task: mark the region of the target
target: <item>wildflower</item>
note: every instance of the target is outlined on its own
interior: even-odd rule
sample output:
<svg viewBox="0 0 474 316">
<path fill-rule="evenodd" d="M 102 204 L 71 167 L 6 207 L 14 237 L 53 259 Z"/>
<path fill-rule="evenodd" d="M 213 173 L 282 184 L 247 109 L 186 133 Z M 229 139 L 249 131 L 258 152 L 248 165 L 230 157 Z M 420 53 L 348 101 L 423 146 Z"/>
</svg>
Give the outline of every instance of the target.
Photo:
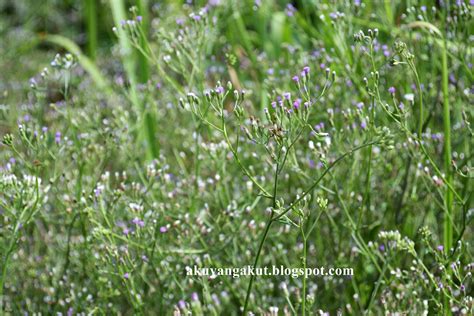
<svg viewBox="0 0 474 316">
<path fill-rule="evenodd" d="M 129 279 L 130 276 L 128 272 L 123 275 L 123 276 L 125 279 Z"/>
<path fill-rule="evenodd" d="M 199 297 L 197 293 L 195 292 L 194 291 L 191 295 L 191 299 L 194 301 L 198 301 L 199 299 Z"/>
<path fill-rule="evenodd" d="M 56 132 L 55 136 L 55 140 L 56 144 L 59 144 L 61 141 L 61 132 L 57 131 L 59 132 Z"/>
<path fill-rule="evenodd" d="M 164 234 L 165 233 L 169 230 L 168 229 L 166 226 L 162 226 L 161 228 L 160 226 L 160 233 Z"/>
<path fill-rule="evenodd" d="M 132 223 L 138 226 L 143 227 L 144 227 L 144 221 L 136 217 L 132 220 Z"/>
<path fill-rule="evenodd" d="M 438 251 L 443 252 L 444 250 L 444 246 L 442 245 L 438 245 L 436 248 Z"/>
<path fill-rule="evenodd" d="M 299 82 L 299 77 L 295 75 L 295 76 L 292 77 L 292 80 L 297 83 Z"/>
<path fill-rule="evenodd" d="M 396 90 L 393 86 L 389 88 L 388 91 L 390 94 L 394 95 L 396 91 Z"/>
<path fill-rule="evenodd" d="M 290 100 L 291 98 L 291 94 L 288 92 L 284 93 L 283 95 L 286 100 Z"/>
<path fill-rule="evenodd" d="M 360 102 L 356 104 L 356 106 L 358 109 L 362 109 L 364 105 L 364 103 L 362 102 Z"/>
<path fill-rule="evenodd" d="M 186 302 L 184 300 L 180 300 L 178 303 L 179 308 L 184 309 L 186 308 Z"/>
<path fill-rule="evenodd" d="M 288 4 L 286 7 L 285 11 L 287 16 L 290 17 L 294 16 L 295 11 L 296 13 L 296 9 L 292 4 Z"/>
<path fill-rule="evenodd" d="M 310 71 L 310 67 L 306 66 L 303 68 L 303 73 L 306 75 L 308 75 Z"/>
<path fill-rule="evenodd" d="M 405 94 L 404 96 L 405 100 L 409 101 L 410 102 L 414 102 L 414 94 L 410 93 L 411 94 Z"/>
<path fill-rule="evenodd" d="M 218 86 L 215 90 L 215 92 L 219 94 L 223 94 L 225 90 L 224 89 L 222 86 Z"/>
<path fill-rule="evenodd" d="M 143 17 L 139 15 L 139 16 L 136 17 L 136 19 L 138 22 L 142 22 L 143 18 Z"/>
<path fill-rule="evenodd" d="M 293 106 L 295 110 L 298 110 L 301 104 L 301 99 L 297 99 L 293 102 Z"/>
</svg>

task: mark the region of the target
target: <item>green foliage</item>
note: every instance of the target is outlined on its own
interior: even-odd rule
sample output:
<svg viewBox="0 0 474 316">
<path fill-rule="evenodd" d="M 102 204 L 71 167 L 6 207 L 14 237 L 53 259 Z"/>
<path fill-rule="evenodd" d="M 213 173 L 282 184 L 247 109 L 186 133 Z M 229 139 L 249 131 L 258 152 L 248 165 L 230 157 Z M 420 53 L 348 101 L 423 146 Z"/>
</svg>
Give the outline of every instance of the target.
<svg viewBox="0 0 474 316">
<path fill-rule="evenodd" d="M 472 129 L 472 37 L 474 6 L 464 1 L 434 5 L 424 1 L 224 1 L 82 1 L 47 1 L 40 9 L 28 1 L 5 1 L 0 8 L 0 140 L 0 314 L 40 313 L 45 314 L 231 315 L 410 314 L 444 314 L 467 315 L 474 313 L 472 279 L 473 262 Z M 193 268 L 248 268 L 254 270 L 274 266 L 292 269 L 339 268 L 354 275 L 199 276 L 186 273 Z"/>
</svg>

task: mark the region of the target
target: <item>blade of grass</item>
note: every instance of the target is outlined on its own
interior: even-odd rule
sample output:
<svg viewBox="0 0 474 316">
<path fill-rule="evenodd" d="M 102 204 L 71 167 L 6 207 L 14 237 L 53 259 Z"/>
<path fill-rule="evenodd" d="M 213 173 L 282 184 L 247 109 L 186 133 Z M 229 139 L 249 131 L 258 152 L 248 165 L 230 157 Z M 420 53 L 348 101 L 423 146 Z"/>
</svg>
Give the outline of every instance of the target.
<svg viewBox="0 0 474 316">
<path fill-rule="evenodd" d="M 97 9 L 95 0 L 85 0 L 84 4 L 85 8 L 86 23 L 87 37 L 87 54 L 91 60 L 95 60 L 97 51 L 98 34 L 97 27 Z"/>
</svg>

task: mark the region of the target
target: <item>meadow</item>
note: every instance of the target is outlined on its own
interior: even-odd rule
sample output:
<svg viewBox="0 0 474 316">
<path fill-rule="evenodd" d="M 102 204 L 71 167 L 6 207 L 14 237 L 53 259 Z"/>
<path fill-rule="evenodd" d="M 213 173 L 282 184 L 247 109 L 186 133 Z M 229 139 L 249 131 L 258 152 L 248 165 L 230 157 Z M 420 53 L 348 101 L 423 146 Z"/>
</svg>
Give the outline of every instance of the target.
<svg viewBox="0 0 474 316">
<path fill-rule="evenodd" d="M 406 0 L 402 1 L 284 0 L 96 0 L 2 0 L 0 8 L 0 315 L 474 315 L 473 282 L 473 122 L 474 1 L 465 0 Z"/>
</svg>

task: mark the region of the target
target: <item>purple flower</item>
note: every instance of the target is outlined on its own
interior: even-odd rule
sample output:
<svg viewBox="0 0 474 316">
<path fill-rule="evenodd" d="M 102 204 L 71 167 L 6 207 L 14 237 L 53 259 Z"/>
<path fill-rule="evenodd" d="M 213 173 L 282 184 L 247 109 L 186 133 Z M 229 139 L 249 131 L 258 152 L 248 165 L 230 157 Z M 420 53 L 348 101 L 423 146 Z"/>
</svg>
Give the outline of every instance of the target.
<svg viewBox="0 0 474 316">
<path fill-rule="evenodd" d="M 163 234 L 167 232 L 168 230 L 169 229 L 165 226 L 161 226 L 163 227 L 160 227 L 160 233 L 164 233 Z"/>
<path fill-rule="evenodd" d="M 367 127 L 367 123 L 364 121 L 362 121 L 360 125 L 362 129 L 366 129 Z"/>
<path fill-rule="evenodd" d="M 310 71 L 310 67 L 309 66 L 305 66 L 303 69 L 303 73 L 306 75 L 308 75 Z"/>
<path fill-rule="evenodd" d="M 296 9 L 292 4 L 288 4 L 286 7 L 285 11 L 287 16 L 290 17 L 294 16 L 295 11 L 296 13 Z"/>
<path fill-rule="evenodd" d="M 121 26 L 125 26 L 126 22 L 125 20 L 121 20 L 120 22 Z"/>
<path fill-rule="evenodd" d="M 142 255 L 141 259 L 145 262 L 148 262 L 149 260 L 147 256 L 146 255 Z"/>
<path fill-rule="evenodd" d="M 61 139 L 61 132 L 57 131 L 59 132 L 56 132 L 55 137 L 55 141 L 58 145 L 60 143 Z"/>
<path fill-rule="evenodd" d="M 293 102 L 293 106 L 295 110 L 298 110 L 301 104 L 301 99 L 297 99 Z"/>
<path fill-rule="evenodd" d="M 386 251 L 385 250 L 385 248 L 384 244 L 381 244 L 379 247 L 379 251 L 382 252 Z"/>
<path fill-rule="evenodd" d="M 178 303 L 179 308 L 184 309 L 186 308 L 186 302 L 184 300 L 180 300 Z"/>
<path fill-rule="evenodd" d="M 362 102 L 360 102 L 356 104 L 356 106 L 358 109 L 362 109 L 364 105 L 364 103 Z"/>
<path fill-rule="evenodd" d="M 422 5 L 424 6 L 421 6 L 420 8 L 422 12 L 426 12 L 426 8 L 427 10 L 426 6 Z"/>
<path fill-rule="evenodd" d="M 394 93 L 395 95 L 396 90 L 393 86 L 389 88 L 388 91 L 389 93 L 393 95 Z"/>
<path fill-rule="evenodd" d="M 136 217 L 132 220 L 132 223 L 138 226 L 143 227 L 144 227 L 145 223 L 144 225 L 144 221 Z"/>
<path fill-rule="evenodd" d="M 298 83 L 299 81 L 299 77 L 297 76 L 293 76 L 292 79 L 294 82 Z"/>
<path fill-rule="evenodd" d="M 223 94 L 224 92 L 224 88 L 221 86 L 220 86 L 216 88 L 215 91 L 215 92 L 219 94 Z"/>
<path fill-rule="evenodd" d="M 199 297 L 197 293 L 195 292 L 194 291 L 191 295 L 191 299 L 194 301 L 198 301 L 199 299 Z"/>
<path fill-rule="evenodd" d="M 184 20 L 181 18 L 177 18 L 176 20 L 176 24 L 179 25 L 183 25 L 184 24 Z"/>
<path fill-rule="evenodd" d="M 444 250 L 444 246 L 442 245 L 438 245 L 436 248 L 438 251 L 443 252 Z"/>
<path fill-rule="evenodd" d="M 128 272 L 123 275 L 123 276 L 125 279 L 129 279 L 129 275 L 130 276 Z"/>
<path fill-rule="evenodd" d="M 48 129 L 47 127 L 42 127 L 42 132 L 45 133 L 49 130 Z"/>
<path fill-rule="evenodd" d="M 291 94 L 288 92 L 287 92 L 283 94 L 283 96 L 286 100 L 290 100 L 291 98 Z"/>
<path fill-rule="evenodd" d="M 131 230 L 127 227 L 124 227 L 126 228 L 123 228 L 123 234 L 126 235 L 130 234 Z"/>
<path fill-rule="evenodd" d="M 143 18 L 143 17 L 139 15 L 139 16 L 136 17 L 136 19 L 138 22 L 142 22 Z"/>
<path fill-rule="evenodd" d="M 94 188 L 94 193 L 96 197 L 99 197 L 102 191 L 100 188 L 96 188 L 95 190 Z"/>
</svg>

